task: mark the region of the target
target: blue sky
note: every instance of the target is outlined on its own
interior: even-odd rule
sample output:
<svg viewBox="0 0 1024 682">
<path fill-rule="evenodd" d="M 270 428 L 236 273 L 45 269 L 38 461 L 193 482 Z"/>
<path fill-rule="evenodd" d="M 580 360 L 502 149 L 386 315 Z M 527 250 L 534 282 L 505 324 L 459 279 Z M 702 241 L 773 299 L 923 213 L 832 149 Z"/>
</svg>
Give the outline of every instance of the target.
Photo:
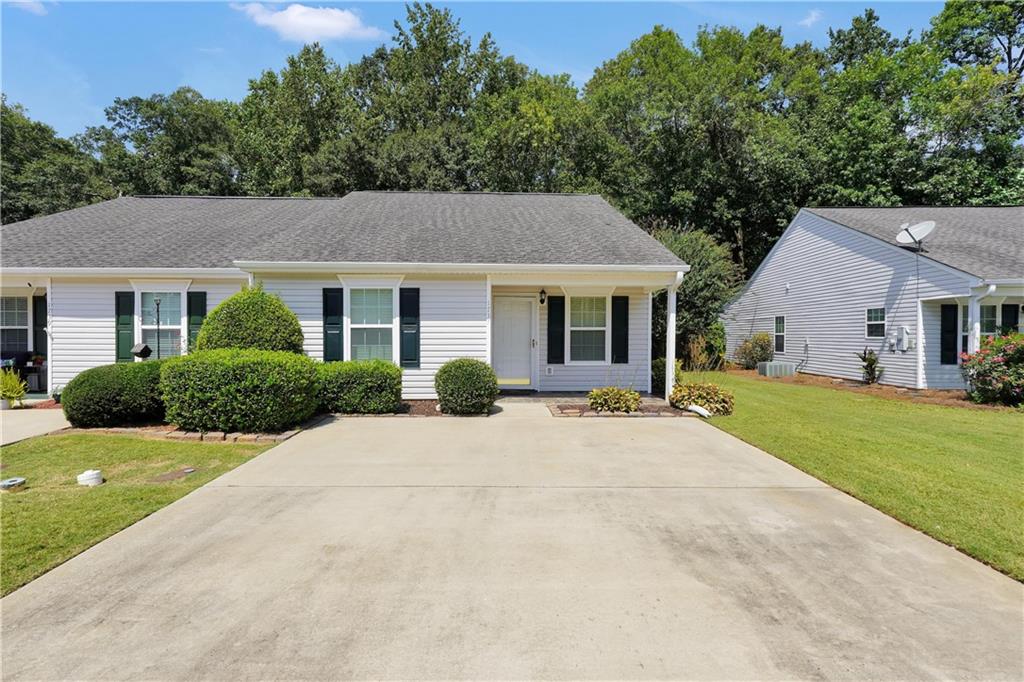
<svg viewBox="0 0 1024 682">
<path fill-rule="evenodd" d="M 103 110 L 114 98 L 166 92 L 187 84 L 211 98 L 244 98 L 248 80 L 267 68 L 276 69 L 307 40 L 319 37 L 329 54 L 340 63 L 354 61 L 391 37 L 394 21 L 405 17 L 403 3 L 337 3 L 315 2 L 253 5 L 189 2 L 4 2 L 0 7 L 1 83 L 9 101 L 24 104 L 32 117 L 52 125 L 64 136 L 104 122 Z M 818 45 L 827 43 L 827 28 L 848 26 L 851 18 L 865 10 L 867 2 L 565 3 L 457 3 L 449 5 L 474 41 L 489 30 L 502 50 L 544 73 L 567 73 L 581 86 L 596 68 L 659 23 L 675 30 L 689 43 L 701 25 L 731 25 L 747 30 L 759 23 L 781 27 L 789 44 L 809 40 Z M 900 35 L 912 29 L 916 35 L 942 7 L 940 2 L 893 3 L 874 3 L 884 27 Z"/>
</svg>

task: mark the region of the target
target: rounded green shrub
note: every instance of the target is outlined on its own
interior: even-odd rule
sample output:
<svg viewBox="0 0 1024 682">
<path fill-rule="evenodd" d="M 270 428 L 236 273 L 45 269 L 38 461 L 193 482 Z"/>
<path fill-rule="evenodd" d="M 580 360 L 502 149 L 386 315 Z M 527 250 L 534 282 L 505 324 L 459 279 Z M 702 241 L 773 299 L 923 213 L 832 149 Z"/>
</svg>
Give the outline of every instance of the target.
<svg viewBox="0 0 1024 682">
<path fill-rule="evenodd" d="M 163 421 L 164 409 L 159 384 L 162 361 L 151 360 L 142 362 L 119 363 L 91 368 L 80 373 L 68 383 L 61 393 L 61 403 L 65 416 L 74 427 L 83 428 L 122 426 Z"/>
<path fill-rule="evenodd" d="M 774 355 L 774 342 L 771 334 L 760 332 L 743 341 L 737 349 L 735 353 L 737 359 L 745 369 L 756 369 L 759 362 L 772 360 Z"/>
<path fill-rule="evenodd" d="M 638 411 L 641 406 L 641 396 L 637 391 L 613 386 L 592 389 L 588 395 L 588 404 L 591 409 L 600 412 L 619 412 L 628 413 Z"/>
<path fill-rule="evenodd" d="M 652 385 L 652 393 L 660 395 L 664 395 L 665 385 L 665 376 L 666 358 L 657 358 L 652 361 L 651 371 Z M 676 366 L 676 376 L 673 385 L 678 382 L 680 376 L 683 372 L 682 361 L 677 359 L 675 362 Z"/>
<path fill-rule="evenodd" d="M 497 378 L 492 368 L 487 364 L 479 360 L 468 358 L 459 358 L 445 363 L 435 374 L 435 388 L 442 412 L 453 414 L 479 414 L 489 412 L 498 396 Z"/>
<path fill-rule="evenodd" d="M 669 401 L 673 407 L 684 410 L 691 405 L 697 405 L 706 409 L 713 415 L 727 415 L 732 414 L 734 405 L 734 398 L 732 393 L 713 383 L 689 383 L 685 384 L 677 384 L 671 393 Z"/>
<path fill-rule="evenodd" d="M 200 329 L 195 345 L 197 351 L 227 348 L 253 349 L 301 353 L 303 349 L 303 335 L 298 318 L 278 296 L 263 291 L 262 285 L 242 290 L 224 300 L 208 314 Z"/>
<path fill-rule="evenodd" d="M 397 412 L 401 402 L 402 370 L 394 364 L 383 360 L 375 360 L 318 363 L 317 368 L 319 379 L 319 403 L 322 410 L 327 412 L 363 414 L 381 414 Z"/>
<path fill-rule="evenodd" d="M 280 351 L 220 349 L 199 352 L 165 361 L 161 373 L 161 388 L 168 421 L 188 431 L 261 432 L 275 432 L 285 430 L 306 420 L 316 413 L 318 405 L 318 380 L 316 363 L 306 356 Z"/>
</svg>

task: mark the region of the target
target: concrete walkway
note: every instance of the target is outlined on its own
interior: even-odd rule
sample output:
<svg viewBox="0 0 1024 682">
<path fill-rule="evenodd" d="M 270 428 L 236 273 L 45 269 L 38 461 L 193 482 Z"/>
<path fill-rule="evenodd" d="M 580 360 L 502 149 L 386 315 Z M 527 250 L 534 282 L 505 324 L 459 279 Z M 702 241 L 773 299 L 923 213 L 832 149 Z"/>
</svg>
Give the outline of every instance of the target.
<svg viewBox="0 0 1024 682">
<path fill-rule="evenodd" d="M 0 444 L 7 445 L 28 438 L 44 434 L 70 426 L 61 409 L 11 409 L 0 411 Z"/>
<path fill-rule="evenodd" d="M 1 601 L 3 674 L 10 679 L 852 679 L 1022 679 L 1023 586 L 696 419 L 338 419 L 289 440 L 50 572 Z"/>
</svg>

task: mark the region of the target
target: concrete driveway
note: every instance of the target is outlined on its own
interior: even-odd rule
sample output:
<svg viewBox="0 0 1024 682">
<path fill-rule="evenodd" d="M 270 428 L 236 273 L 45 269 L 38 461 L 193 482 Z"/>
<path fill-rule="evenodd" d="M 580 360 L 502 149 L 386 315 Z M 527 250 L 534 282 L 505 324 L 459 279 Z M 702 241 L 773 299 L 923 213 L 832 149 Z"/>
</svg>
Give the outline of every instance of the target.
<svg viewBox="0 0 1024 682">
<path fill-rule="evenodd" d="M 14 679 L 337 679 L 341 678 L 552 679 L 1021 679 L 1024 587 L 696 419 L 523 419 L 344 419 L 301 434 L 52 571 L 2 601 L 4 676 Z"/>
<path fill-rule="evenodd" d="M 7 445 L 32 437 L 41 435 L 70 426 L 61 409 L 11 409 L 0 411 L 0 444 Z"/>
</svg>

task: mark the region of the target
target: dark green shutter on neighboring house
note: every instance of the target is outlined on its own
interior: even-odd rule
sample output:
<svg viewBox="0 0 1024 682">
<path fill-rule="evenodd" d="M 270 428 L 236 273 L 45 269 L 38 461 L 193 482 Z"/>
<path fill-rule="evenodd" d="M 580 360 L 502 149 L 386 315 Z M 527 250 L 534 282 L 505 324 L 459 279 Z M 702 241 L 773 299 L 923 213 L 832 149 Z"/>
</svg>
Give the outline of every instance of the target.
<svg viewBox="0 0 1024 682">
<path fill-rule="evenodd" d="M 323 293 L 323 327 L 324 361 L 341 361 L 343 357 L 343 288 L 324 288 Z"/>
<path fill-rule="evenodd" d="M 619 364 L 628 363 L 628 342 L 629 328 L 628 319 L 629 315 L 628 310 L 629 298 L 625 296 L 612 296 L 612 317 L 611 321 L 612 337 L 612 363 Z"/>
<path fill-rule="evenodd" d="M 48 352 L 48 341 L 46 332 L 47 318 L 47 300 L 45 295 L 32 297 L 32 311 L 33 317 L 32 332 L 33 344 L 32 348 L 34 353 L 46 356 Z"/>
<path fill-rule="evenodd" d="M 188 351 L 193 350 L 198 333 L 207 313 L 207 296 L 206 292 L 200 291 L 189 291 L 187 295 L 188 344 Z"/>
<path fill-rule="evenodd" d="M 943 304 L 940 309 L 940 364 L 947 365 L 957 365 L 957 345 L 959 332 L 958 325 L 958 306 L 954 304 Z"/>
<path fill-rule="evenodd" d="M 116 362 L 133 362 L 134 358 L 131 352 L 134 342 L 134 302 L 135 294 L 131 292 L 115 292 L 115 317 L 116 339 Z"/>
<path fill-rule="evenodd" d="M 1001 334 L 1004 335 L 1017 332 L 1019 323 L 1020 308 L 1018 304 L 1003 304 L 1001 307 Z"/>
<path fill-rule="evenodd" d="M 420 290 L 416 288 L 401 288 L 399 292 L 400 302 L 400 363 L 402 368 L 419 368 L 420 364 Z"/>
<path fill-rule="evenodd" d="M 547 303 L 548 312 L 547 319 L 547 364 L 564 364 L 565 360 L 565 296 L 547 296 Z"/>
</svg>

